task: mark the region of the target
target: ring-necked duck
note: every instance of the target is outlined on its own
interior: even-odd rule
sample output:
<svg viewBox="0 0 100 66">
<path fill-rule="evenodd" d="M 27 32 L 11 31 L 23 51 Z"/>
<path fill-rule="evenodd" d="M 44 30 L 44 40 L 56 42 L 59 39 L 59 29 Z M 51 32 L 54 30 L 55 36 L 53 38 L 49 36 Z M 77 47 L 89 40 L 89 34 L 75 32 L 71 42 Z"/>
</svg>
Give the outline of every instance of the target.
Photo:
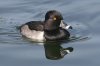
<svg viewBox="0 0 100 66">
<path fill-rule="evenodd" d="M 55 10 L 51 10 L 47 12 L 45 16 L 45 20 L 43 21 L 31 21 L 22 25 L 20 29 L 22 35 L 26 37 L 31 39 L 33 41 L 43 41 L 41 42 L 46 41 L 51 41 L 60 40 L 64 39 L 69 38 L 70 34 L 67 30 L 67 29 L 72 28 L 72 27 L 66 24 L 62 21 L 63 19 L 63 18 L 60 12 L 59 12 Z"/>
</svg>

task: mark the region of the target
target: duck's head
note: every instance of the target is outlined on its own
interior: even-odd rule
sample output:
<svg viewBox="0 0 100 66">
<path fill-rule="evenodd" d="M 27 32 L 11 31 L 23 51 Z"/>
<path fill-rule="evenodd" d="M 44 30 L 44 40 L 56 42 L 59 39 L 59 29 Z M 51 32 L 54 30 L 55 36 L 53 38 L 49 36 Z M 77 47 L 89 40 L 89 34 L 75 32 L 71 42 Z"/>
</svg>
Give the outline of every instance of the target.
<svg viewBox="0 0 100 66">
<path fill-rule="evenodd" d="M 44 29 L 47 30 L 51 30 L 58 29 L 62 20 L 63 20 L 63 18 L 60 12 L 59 12 L 55 10 L 51 10 L 47 12 L 45 16 L 45 20 L 44 23 L 45 21 L 44 25 Z"/>
<path fill-rule="evenodd" d="M 72 29 L 72 27 L 71 26 L 64 23 L 63 21 L 63 17 L 60 12 L 59 12 L 55 10 L 51 10 L 47 12 L 45 16 L 44 27 L 45 30 L 54 30 L 59 28 L 60 27 L 64 28 L 65 29 Z"/>
</svg>

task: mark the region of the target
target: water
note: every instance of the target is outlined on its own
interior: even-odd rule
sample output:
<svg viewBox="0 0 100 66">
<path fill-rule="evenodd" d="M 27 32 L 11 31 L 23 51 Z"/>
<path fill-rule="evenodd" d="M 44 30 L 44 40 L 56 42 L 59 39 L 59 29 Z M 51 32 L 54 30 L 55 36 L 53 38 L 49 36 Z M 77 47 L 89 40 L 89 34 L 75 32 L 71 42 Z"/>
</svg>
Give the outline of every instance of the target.
<svg viewBox="0 0 100 66">
<path fill-rule="evenodd" d="M 100 43 L 99 36 L 100 38 L 100 21 L 99 23 L 100 15 L 100 0 L 60 0 L 40 0 L 42 1 L 36 0 L 0 0 L 0 66 L 32 66 L 36 65 L 47 66 L 69 66 L 91 66 L 100 65 Z M 45 46 L 38 44 L 44 44 L 42 43 L 35 43 L 27 40 L 21 37 L 20 33 L 18 29 L 15 29 L 20 25 L 32 20 L 44 20 L 44 16 L 47 11 L 50 10 L 52 10 L 55 9 L 61 12 L 64 18 L 64 21 L 69 24 L 73 26 L 74 30 L 70 30 L 72 36 L 76 36 L 71 38 L 71 41 L 62 43 L 58 46 L 57 50 L 60 47 L 64 48 L 71 47 L 74 49 L 71 53 L 66 55 L 58 60 L 51 60 L 46 58 L 45 50 Z"/>
</svg>

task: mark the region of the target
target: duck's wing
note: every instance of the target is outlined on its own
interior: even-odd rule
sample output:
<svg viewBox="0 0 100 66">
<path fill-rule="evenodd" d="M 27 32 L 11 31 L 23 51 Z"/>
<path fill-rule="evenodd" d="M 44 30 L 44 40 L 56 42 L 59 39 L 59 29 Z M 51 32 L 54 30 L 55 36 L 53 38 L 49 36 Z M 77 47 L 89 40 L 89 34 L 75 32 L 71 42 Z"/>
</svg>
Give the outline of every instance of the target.
<svg viewBox="0 0 100 66">
<path fill-rule="evenodd" d="M 43 31 L 43 22 L 41 21 L 31 21 L 23 25 L 28 25 L 28 26 L 30 30 Z"/>
</svg>

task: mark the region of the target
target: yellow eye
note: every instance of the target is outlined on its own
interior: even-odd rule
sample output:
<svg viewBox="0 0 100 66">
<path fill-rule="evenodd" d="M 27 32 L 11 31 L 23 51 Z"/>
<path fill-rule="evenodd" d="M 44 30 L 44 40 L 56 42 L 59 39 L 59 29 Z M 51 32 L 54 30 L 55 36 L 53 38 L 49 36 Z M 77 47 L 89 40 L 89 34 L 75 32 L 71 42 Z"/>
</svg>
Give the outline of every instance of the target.
<svg viewBox="0 0 100 66">
<path fill-rule="evenodd" d="M 56 20 L 56 17 L 54 17 L 53 20 Z"/>
</svg>

